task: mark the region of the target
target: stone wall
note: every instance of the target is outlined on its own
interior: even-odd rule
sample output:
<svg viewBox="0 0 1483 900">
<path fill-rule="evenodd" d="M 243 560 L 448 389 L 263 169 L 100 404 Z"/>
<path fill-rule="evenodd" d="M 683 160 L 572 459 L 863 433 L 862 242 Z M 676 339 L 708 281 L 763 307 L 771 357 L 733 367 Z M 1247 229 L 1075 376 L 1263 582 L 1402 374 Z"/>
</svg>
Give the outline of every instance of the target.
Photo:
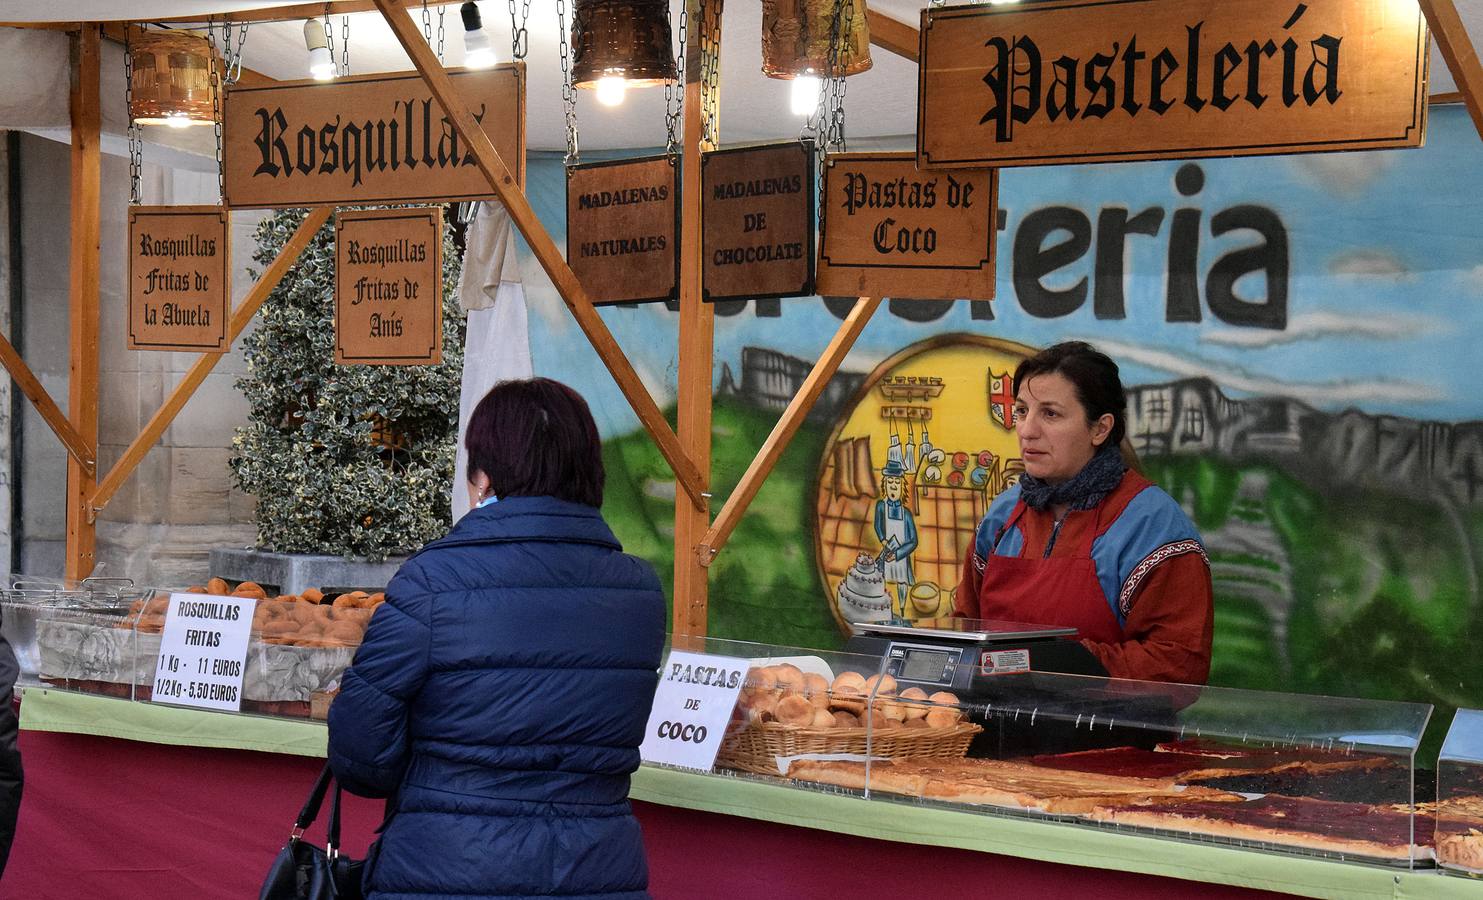
<svg viewBox="0 0 1483 900">
<path fill-rule="evenodd" d="M 104 510 L 99 519 L 96 574 L 130 577 L 144 583 L 178 587 L 205 580 L 208 552 L 215 547 L 251 545 L 255 537 L 252 499 L 232 489 L 227 461 L 233 429 L 246 418 L 247 406 L 233 384 L 246 367 L 237 347 L 221 361 Z M 99 472 L 107 473 L 195 361 L 195 354 L 127 350 L 126 335 L 128 160 L 105 154 L 102 164 L 100 325 Z M 20 225 L 24 259 L 24 355 L 53 396 L 66 408 L 68 369 L 68 146 L 29 135 L 21 138 L 23 212 Z M 62 571 L 65 531 L 65 450 L 31 409 L 23 422 L 22 492 L 21 571 L 32 574 L 58 574 Z M 216 175 L 144 165 L 143 203 L 179 205 L 215 203 L 217 198 Z M 233 305 L 239 304 L 251 285 L 252 231 L 264 214 L 249 211 L 232 213 Z"/>
</svg>

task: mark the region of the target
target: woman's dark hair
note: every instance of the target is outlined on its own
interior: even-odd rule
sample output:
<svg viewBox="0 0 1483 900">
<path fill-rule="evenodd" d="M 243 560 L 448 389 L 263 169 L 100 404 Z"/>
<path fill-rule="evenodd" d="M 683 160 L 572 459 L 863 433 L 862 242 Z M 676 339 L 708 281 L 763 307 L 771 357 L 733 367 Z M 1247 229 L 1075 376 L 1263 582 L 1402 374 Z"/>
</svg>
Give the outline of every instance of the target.
<svg viewBox="0 0 1483 900">
<path fill-rule="evenodd" d="M 1088 422 L 1093 422 L 1105 414 L 1112 414 L 1114 421 L 1108 440 L 1111 446 L 1121 445 L 1126 429 L 1126 396 L 1120 379 L 1118 366 L 1113 360 L 1087 343 L 1078 340 L 1054 344 L 1025 360 L 1017 368 L 1014 375 L 1014 391 L 1017 399 L 1022 385 L 1036 376 L 1057 373 L 1063 375 L 1073 384 L 1079 401 L 1086 411 Z"/>
<path fill-rule="evenodd" d="M 489 477 L 491 491 L 500 498 L 523 496 L 549 496 L 598 508 L 602 503 L 605 477 L 598 431 L 586 401 L 570 387 L 546 377 L 500 382 L 482 398 L 470 419 L 464 439 L 469 458 L 467 476 L 470 480 L 480 471 Z"/>
</svg>

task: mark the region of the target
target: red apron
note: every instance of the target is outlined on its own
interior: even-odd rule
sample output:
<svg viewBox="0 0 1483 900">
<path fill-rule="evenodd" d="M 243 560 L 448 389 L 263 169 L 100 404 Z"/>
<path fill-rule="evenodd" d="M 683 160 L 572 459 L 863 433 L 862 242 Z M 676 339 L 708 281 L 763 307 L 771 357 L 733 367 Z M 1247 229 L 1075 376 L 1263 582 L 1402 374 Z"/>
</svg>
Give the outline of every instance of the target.
<svg viewBox="0 0 1483 900">
<path fill-rule="evenodd" d="M 1015 524 L 1027 508 L 1022 500 L 1016 506 L 1004 528 L 995 536 L 980 584 L 978 618 L 1077 628 L 1079 637 L 1101 643 L 1118 643 L 1124 640 L 1123 631 L 1104 594 L 1090 553 L 1092 543 L 1101 530 L 1100 523 L 1103 504 L 1097 504 L 1095 526 L 1086 530 L 1083 545 L 1071 556 L 1036 558 L 999 556 L 995 551 L 1000 539 Z"/>
</svg>

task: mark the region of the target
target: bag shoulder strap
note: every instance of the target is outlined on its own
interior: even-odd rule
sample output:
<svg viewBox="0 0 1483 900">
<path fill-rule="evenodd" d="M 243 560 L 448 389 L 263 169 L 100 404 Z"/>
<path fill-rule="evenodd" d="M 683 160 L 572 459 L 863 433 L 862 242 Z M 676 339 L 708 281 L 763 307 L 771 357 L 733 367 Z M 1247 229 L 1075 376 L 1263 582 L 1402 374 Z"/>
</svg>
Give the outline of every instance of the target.
<svg viewBox="0 0 1483 900">
<path fill-rule="evenodd" d="M 301 832 L 314 822 L 318 815 L 332 777 L 332 772 L 330 765 L 326 763 L 310 792 L 308 797 L 295 822 L 296 831 Z"/>
</svg>

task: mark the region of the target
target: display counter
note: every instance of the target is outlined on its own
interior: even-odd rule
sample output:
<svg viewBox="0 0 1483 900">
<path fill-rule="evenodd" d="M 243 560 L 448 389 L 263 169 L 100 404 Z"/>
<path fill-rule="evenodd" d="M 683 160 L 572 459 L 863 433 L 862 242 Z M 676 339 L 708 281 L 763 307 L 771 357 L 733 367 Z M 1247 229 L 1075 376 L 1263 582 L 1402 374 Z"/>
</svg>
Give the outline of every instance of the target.
<svg viewBox="0 0 1483 900">
<path fill-rule="evenodd" d="M 1457 833 L 1450 813 L 1417 789 L 1415 756 L 1431 707 L 1417 704 L 1253 692 L 1013 670 L 990 674 L 973 654 L 853 655 L 700 638 L 686 641 L 685 651 L 705 655 L 693 670 L 666 657 L 664 679 L 730 683 L 736 698 L 711 772 L 646 765 L 634 776 L 632 797 L 671 807 L 726 814 L 850 835 L 1317 896 L 1386 896 L 1459 890 L 1483 896 L 1483 883 L 1438 875 L 1435 835 Z M 8 597 L 5 628 L 23 658 L 22 728 L 177 745 L 323 756 L 325 725 L 302 714 L 329 705 L 310 702 L 310 694 L 331 698 L 354 646 L 283 645 L 282 636 L 253 628 L 245 682 L 292 691 L 233 715 L 147 702 L 159 644 L 149 619 L 160 592 L 123 592 L 105 601 L 58 593 L 45 603 Z M 1451 792 L 1452 811 L 1483 800 L 1458 789 Z"/>
</svg>

